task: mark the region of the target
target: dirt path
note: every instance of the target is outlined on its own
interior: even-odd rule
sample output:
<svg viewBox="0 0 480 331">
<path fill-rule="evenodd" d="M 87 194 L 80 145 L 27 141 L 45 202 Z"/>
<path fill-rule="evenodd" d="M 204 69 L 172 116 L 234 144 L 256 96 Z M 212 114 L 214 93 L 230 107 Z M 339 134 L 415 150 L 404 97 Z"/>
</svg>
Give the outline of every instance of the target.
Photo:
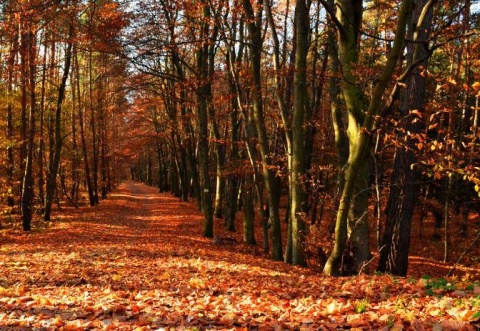
<svg viewBox="0 0 480 331">
<path fill-rule="evenodd" d="M 0 326 L 10 326 L 9 330 L 201 330 L 208 329 L 291 330 L 298 329 L 311 330 L 361 327 L 367 329 L 398 325 L 424 325 L 428 328 L 437 323 L 457 323 L 469 326 L 474 314 L 475 304 L 480 305 L 475 296 L 480 289 L 474 283 L 453 289 L 439 288 L 442 297 L 429 297 L 423 281 L 398 279 L 389 276 L 361 277 L 349 279 L 325 278 L 306 269 L 297 268 L 250 254 L 252 249 L 238 243 L 222 247 L 201 236 L 202 217 L 192 204 L 180 202 L 172 196 L 158 193 L 156 189 L 133 182 L 125 182 L 100 205 L 92 208 L 70 209 L 56 215 L 54 226 L 27 234 L 22 232 L 2 233 L 0 240 Z M 447 304 L 439 311 L 439 303 L 443 298 L 458 299 L 455 295 L 463 298 L 461 309 Z"/>
</svg>

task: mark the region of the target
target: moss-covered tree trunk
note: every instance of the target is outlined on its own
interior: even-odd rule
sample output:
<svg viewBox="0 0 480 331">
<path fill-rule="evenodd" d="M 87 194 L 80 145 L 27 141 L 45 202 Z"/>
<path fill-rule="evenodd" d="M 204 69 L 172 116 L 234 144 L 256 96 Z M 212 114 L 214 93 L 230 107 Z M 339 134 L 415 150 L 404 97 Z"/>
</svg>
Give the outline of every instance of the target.
<svg viewBox="0 0 480 331">
<path fill-rule="evenodd" d="M 291 258 L 291 263 L 297 265 L 305 265 L 304 242 L 306 228 L 306 224 L 305 220 L 307 196 L 306 192 L 307 164 L 306 135 L 305 136 L 308 99 L 306 82 L 307 78 L 306 72 L 307 66 L 308 40 L 309 32 L 309 20 L 307 4 L 305 0 L 297 0 L 295 10 L 295 34 L 296 46 L 293 103 L 292 122 L 291 126 L 292 132 L 292 146 L 290 166 L 290 221 L 291 249 L 286 250 L 291 253 L 291 257 L 285 258 L 288 262 Z"/>
<path fill-rule="evenodd" d="M 339 62 L 342 69 L 342 76 L 341 89 L 345 103 L 348 118 L 347 133 L 349 144 L 349 151 L 348 160 L 345 166 L 345 184 L 342 190 L 336 217 L 334 248 L 331 253 L 324 268 L 324 273 L 328 275 L 339 275 L 342 258 L 348 247 L 353 255 L 353 265 L 348 267 L 347 273 L 359 272 L 369 257 L 369 245 L 367 216 L 367 185 L 369 172 L 368 161 L 371 146 L 371 133 L 374 127 L 374 118 L 378 115 L 385 90 L 390 81 L 396 65 L 402 53 L 407 19 L 410 13 L 412 0 L 406 0 L 402 2 L 398 17 L 394 43 L 383 70 L 374 87 L 367 106 L 363 93 L 357 82 L 355 71 L 359 56 L 359 49 L 358 45 L 363 13 L 363 1 L 351 0 L 336 0 L 336 13 L 331 12 L 332 18 L 337 26 Z"/>
<path fill-rule="evenodd" d="M 336 197 L 336 204 L 338 204 L 339 195 L 342 191 L 345 183 L 345 177 L 343 169 L 348 160 L 348 141 L 346 133 L 344 121 L 342 113 L 341 102 L 340 79 L 341 75 L 338 57 L 338 48 L 335 39 L 335 34 L 332 28 L 329 28 L 328 34 L 329 44 L 329 65 L 331 72 L 329 80 L 330 108 L 334 133 L 334 142 L 337 155 L 337 185 L 335 197 Z M 329 2 L 333 8 L 334 2 L 335 1 L 331 0 Z"/>
</svg>

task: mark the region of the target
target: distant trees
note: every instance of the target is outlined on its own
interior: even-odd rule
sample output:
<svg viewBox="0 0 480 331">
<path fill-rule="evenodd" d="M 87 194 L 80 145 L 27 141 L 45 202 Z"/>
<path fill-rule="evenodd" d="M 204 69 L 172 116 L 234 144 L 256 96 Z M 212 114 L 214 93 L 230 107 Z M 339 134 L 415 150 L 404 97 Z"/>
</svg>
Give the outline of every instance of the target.
<svg viewBox="0 0 480 331">
<path fill-rule="evenodd" d="M 106 2 L 85 2 L 78 0 L 66 2 L 46 1 L 5 1 L 0 8 L 3 23 L 0 32 L 2 54 L 8 54 L 7 61 L 2 63 L 0 87 L 2 100 L 6 101 L 1 111 L 2 118 L 1 127 L 6 134 L 7 139 L 2 140 L 1 151 L 8 162 L 1 164 L 2 178 L 1 182 L 2 194 L 8 194 L 20 203 L 23 230 L 30 231 L 33 214 L 40 212 L 46 222 L 50 220 L 52 204 L 63 196 L 70 204 L 77 205 L 81 199 L 82 177 L 86 179 L 93 197 L 100 186 L 104 198 L 111 188 L 114 175 L 113 150 L 110 140 L 113 134 L 111 121 L 119 121 L 118 110 L 126 93 L 122 88 L 123 80 L 112 78 L 125 75 L 125 64 L 118 60 L 107 62 L 115 57 L 104 53 L 115 49 L 115 39 L 126 22 L 118 10 L 118 5 Z M 82 159 L 87 166 L 84 173 L 80 168 Z M 91 198 L 91 204 L 98 203 L 98 199 Z M 80 155 L 79 146 L 84 150 L 84 156 Z M 85 117 L 86 111 L 90 110 L 90 118 Z M 94 62 L 97 57 L 104 60 Z M 93 168 L 93 183 L 91 177 Z"/>
</svg>

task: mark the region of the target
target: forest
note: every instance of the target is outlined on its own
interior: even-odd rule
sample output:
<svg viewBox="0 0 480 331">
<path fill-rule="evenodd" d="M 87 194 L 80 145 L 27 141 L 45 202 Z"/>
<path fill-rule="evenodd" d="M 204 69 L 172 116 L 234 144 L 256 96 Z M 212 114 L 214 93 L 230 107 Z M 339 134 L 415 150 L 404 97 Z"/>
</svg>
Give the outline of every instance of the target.
<svg viewBox="0 0 480 331">
<path fill-rule="evenodd" d="M 257 245 L 274 260 L 301 266 L 313 266 L 325 275 L 344 276 L 375 272 L 407 276 L 412 225 L 424 233 L 426 240 L 440 241 L 443 261 L 455 263 L 451 246 L 471 248 L 479 244 L 480 204 L 479 104 L 480 82 L 479 4 L 472 0 L 408 0 L 398 1 L 318 0 L 177 0 L 120 1 L 108 0 L 4 0 L 0 5 L 0 136 L 1 228 L 20 226 L 25 232 L 55 220 L 52 212 L 100 204 L 121 181 L 132 179 L 171 193 L 181 202 L 194 201 L 203 215 L 203 237 L 216 239 L 215 224 L 220 223 L 231 233 L 241 233 L 244 244 Z"/>
<path fill-rule="evenodd" d="M 478 330 L 480 325 L 480 3 L 475 0 L 141 0 L 1 0 L 0 5 L 0 279 L 0 330 L 416 330 Z"/>
</svg>

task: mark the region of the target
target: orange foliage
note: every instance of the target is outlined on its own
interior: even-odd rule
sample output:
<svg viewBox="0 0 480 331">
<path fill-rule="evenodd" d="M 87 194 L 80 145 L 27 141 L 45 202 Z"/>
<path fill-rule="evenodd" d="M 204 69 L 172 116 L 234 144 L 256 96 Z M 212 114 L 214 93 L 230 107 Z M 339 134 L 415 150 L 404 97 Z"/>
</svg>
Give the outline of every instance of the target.
<svg viewBox="0 0 480 331">
<path fill-rule="evenodd" d="M 234 240 L 224 247 L 202 236 L 202 217 L 192 204 L 179 202 L 172 196 L 158 194 L 156 189 L 133 182 L 125 182 L 103 204 L 93 208 L 64 211 L 51 226 L 28 234 L 14 230 L 4 230 L 2 234 L 0 284 L 0 325 L 13 327 L 66 330 L 154 330 L 176 328 L 188 329 L 251 330 L 383 329 L 454 329 L 473 330 L 478 323 L 478 299 L 480 284 L 464 279 L 443 281 L 431 279 L 399 278 L 388 276 L 361 276 L 354 278 L 332 278 L 321 276 L 316 271 L 271 261 L 252 248 Z"/>
</svg>

